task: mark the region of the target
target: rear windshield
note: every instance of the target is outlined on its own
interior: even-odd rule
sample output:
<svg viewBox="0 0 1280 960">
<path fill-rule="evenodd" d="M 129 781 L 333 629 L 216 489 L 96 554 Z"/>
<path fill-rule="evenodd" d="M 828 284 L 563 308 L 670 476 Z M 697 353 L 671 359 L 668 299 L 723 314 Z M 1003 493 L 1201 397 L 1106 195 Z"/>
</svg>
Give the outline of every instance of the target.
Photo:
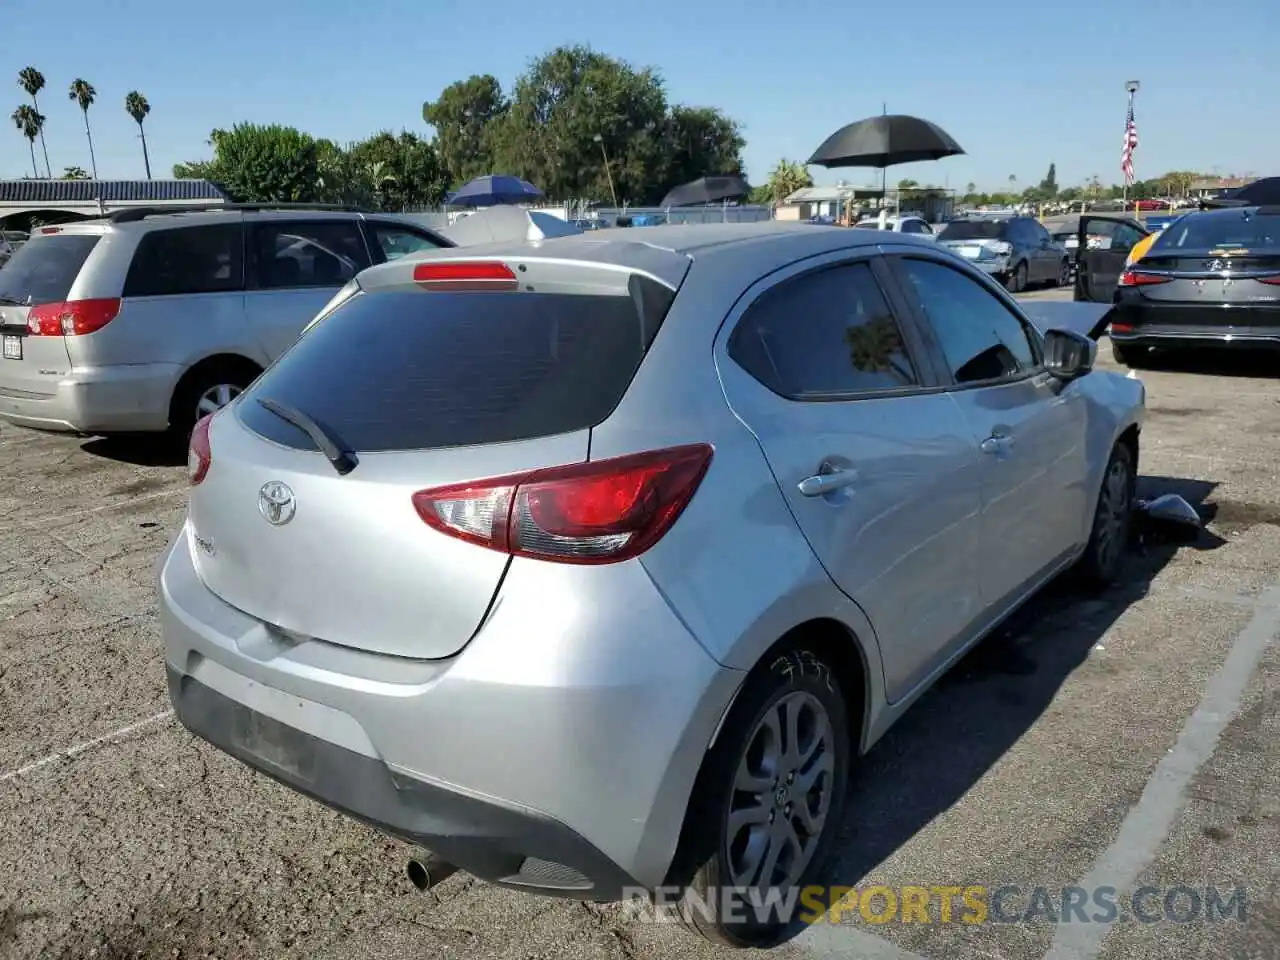
<svg viewBox="0 0 1280 960">
<path fill-rule="evenodd" d="M 309 437 L 253 400 L 265 397 L 302 412 L 329 429 L 354 451 L 408 450 L 515 441 L 591 428 L 607 418 L 627 390 L 675 294 L 653 280 L 632 275 L 629 294 L 375 292 L 358 295 L 314 327 L 256 381 L 239 405 L 241 422 L 263 437 L 299 449 L 315 449 Z"/>
<path fill-rule="evenodd" d="M 1191 215 L 1182 218 L 1165 229 L 1153 246 L 1156 250 L 1168 251 L 1182 249 L 1195 250 L 1217 248 L 1255 249 L 1280 247 L 1280 216 L 1268 215 L 1257 215 L 1246 218 L 1233 210 L 1230 214 Z"/>
<path fill-rule="evenodd" d="M 0 302 L 36 305 L 65 301 L 81 268 L 101 237 L 96 234 L 68 234 L 64 233 L 25 242 L 0 269 Z"/>
<path fill-rule="evenodd" d="M 939 236 L 939 240 L 973 240 L 998 239 L 1002 234 L 1004 224 L 998 221 L 980 221 L 954 221 L 947 224 Z"/>
</svg>

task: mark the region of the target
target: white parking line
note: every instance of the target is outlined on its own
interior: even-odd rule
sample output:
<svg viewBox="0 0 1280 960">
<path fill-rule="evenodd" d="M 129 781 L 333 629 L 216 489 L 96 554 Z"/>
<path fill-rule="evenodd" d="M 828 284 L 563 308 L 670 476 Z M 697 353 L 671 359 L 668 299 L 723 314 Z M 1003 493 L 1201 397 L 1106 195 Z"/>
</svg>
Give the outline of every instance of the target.
<svg viewBox="0 0 1280 960">
<path fill-rule="evenodd" d="M 173 717 L 174 711 L 169 709 L 104 735 L 76 745 L 0 775 L 0 784 L 18 778 L 61 760 L 71 759 L 96 747 L 112 741 L 149 726 Z"/>
<path fill-rule="evenodd" d="M 1188 785 L 1215 750 L 1219 737 L 1239 708 L 1246 687 L 1268 647 L 1280 632 L 1280 586 L 1272 586 L 1260 597 L 1252 618 L 1236 638 L 1222 666 L 1210 680 L 1200 703 L 1184 726 L 1174 747 L 1162 758 L 1137 803 L 1126 816 L 1114 841 L 1077 886 L 1087 890 L 1109 885 L 1119 891 L 1129 891 L 1160 850 L 1184 805 Z M 1110 926 L 1104 924 L 1066 924 L 1059 926 L 1046 960 L 1091 960 L 1096 957 Z"/>
</svg>

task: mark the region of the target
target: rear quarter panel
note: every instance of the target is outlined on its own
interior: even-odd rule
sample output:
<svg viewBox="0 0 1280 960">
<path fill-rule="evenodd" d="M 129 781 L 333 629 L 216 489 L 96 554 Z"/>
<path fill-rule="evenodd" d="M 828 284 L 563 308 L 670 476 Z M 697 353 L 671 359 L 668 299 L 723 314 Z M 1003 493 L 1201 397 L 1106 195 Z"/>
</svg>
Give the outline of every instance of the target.
<svg viewBox="0 0 1280 960">
<path fill-rule="evenodd" d="M 1096 370 L 1076 381 L 1074 385 L 1085 399 L 1084 414 L 1088 419 L 1086 434 L 1089 467 L 1087 477 L 1090 505 L 1096 503 L 1104 472 L 1112 450 L 1119 437 L 1133 426 L 1141 431 L 1145 417 L 1145 387 L 1141 381 L 1108 371 Z M 1091 510 L 1082 520 L 1081 542 L 1087 541 L 1093 518 Z"/>
</svg>

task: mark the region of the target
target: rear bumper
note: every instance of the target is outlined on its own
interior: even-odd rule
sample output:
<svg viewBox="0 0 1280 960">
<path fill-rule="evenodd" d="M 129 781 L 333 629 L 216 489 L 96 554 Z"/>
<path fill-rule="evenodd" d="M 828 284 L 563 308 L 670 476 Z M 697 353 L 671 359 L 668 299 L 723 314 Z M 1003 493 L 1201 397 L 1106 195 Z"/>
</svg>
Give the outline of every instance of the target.
<svg viewBox="0 0 1280 960">
<path fill-rule="evenodd" d="M 481 879 L 513 887 L 572 896 L 580 892 L 605 900 L 621 899 L 626 889 L 640 884 L 572 829 L 536 811 L 398 774 L 382 762 L 282 724 L 168 667 L 169 694 L 179 719 L 189 730 L 231 755 L 297 791 L 401 839 L 423 846 Z M 245 747 L 250 729 L 256 741 L 268 742 L 287 765 L 270 762 Z"/>
<path fill-rule="evenodd" d="M 43 430 L 78 433 L 145 432 L 167 430 L 171 392 L 181 370 L 174 364 L 137 364 L 72 371 L 69 376 L 56 380 L 6 379 L 4 366 L 0 366 L 0 418 L 17 425 Z"/>
<path fill-rule="evenodd" d="M 254 768 L 394 836 L 425 846 L 482 879 L 520 889 L 590 900 L 616 900 L 627 886 L 655 887 L 666 880 L 697 771 L 743 674 L 715 663 L 669 608 L 638 563 L 584 569 L 514 560 L 492 610 L 467 647 L 447 660 L 418 660 L 372 653 L 313 639 L 289 637 L 221 601 L 197 577 L 185 526 L 161 560 L 158 588 L 170 689 L 175 709 L 190 730 Z"/>
<path fill-rule="evenodd" d="M 1252 308 L 1248 307 L 1214 308 L 1195 304 L 1125 303 L 1121 301 L 1112 312 L 1109 335 L 1113 341 L 1124 345 L 1165 347 L 1170 348 L 1204 346 L 1208 347 L 1280 350 L 1280 308 L 1273 306 Z"/>
</svg>

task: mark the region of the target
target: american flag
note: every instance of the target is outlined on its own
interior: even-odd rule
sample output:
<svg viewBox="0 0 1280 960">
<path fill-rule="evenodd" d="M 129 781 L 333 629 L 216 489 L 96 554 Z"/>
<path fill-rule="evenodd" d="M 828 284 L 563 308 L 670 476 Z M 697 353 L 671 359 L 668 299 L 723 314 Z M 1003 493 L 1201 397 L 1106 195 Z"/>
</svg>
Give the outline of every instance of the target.
<svg viewBox="0 0 1280 960">
<path fill-rule="evenodd" d="M 1133 99 L 1130 95 L 1121 164 L 1122 171 L 1126 185 L 1132 185 L 1135 181 L 1133 161 L 1133 154 L 1139 143 L 1133 108 Z"/>
</svg>

